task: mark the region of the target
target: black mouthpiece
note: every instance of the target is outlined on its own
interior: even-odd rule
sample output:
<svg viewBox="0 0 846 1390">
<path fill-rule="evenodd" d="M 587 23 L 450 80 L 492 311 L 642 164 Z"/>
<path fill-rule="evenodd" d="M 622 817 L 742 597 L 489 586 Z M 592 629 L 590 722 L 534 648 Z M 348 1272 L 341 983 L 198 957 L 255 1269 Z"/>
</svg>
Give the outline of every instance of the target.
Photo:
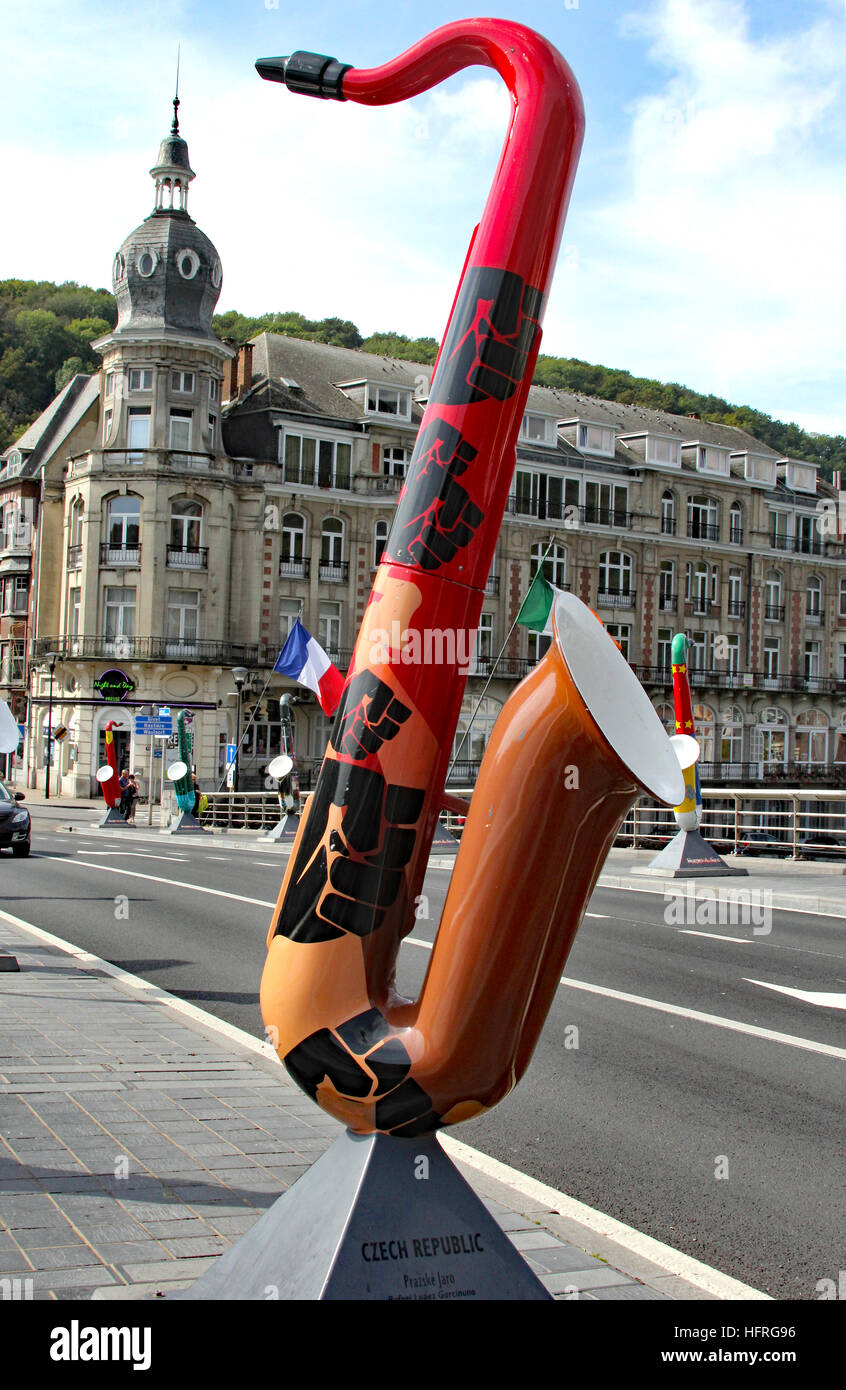
<svg viewBox="0 0 846 1390">
<path fill-rule="evenodd" d="M 346 100 L 342 92 L 342 78 L 352 65 L 340 63 L 332 57 L 303 51 L 299 51 L 289 56 L 268 58 L 257 60 L 255 66 L 261 77 L 266 80 L 282 82 L 292 91 L 324 99 Z"/>
</svg>

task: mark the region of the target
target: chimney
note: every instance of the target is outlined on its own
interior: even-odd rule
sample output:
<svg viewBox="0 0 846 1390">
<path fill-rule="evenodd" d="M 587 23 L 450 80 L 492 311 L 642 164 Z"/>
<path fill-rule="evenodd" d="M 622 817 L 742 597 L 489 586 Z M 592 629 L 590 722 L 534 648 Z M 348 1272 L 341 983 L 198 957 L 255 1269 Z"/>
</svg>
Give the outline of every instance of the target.
<svg viewBox="0 0 846 1390">
<path fill-rule="evenodd" d="M 235 399 L 237 395 L 237 382 L 238 354 L 237 344 L 232 340 L 225 340 L 227 345 L 236 349 L 235 355 L 224 363 L 224 372 L 222 386 L 222 404 Z"/>
<path fill-rule="evenodd" d="M 237 361 L 237 392 L 239 396 L 249 391 L 252 384 L 253 343 L 245 343 L 240 349 Z"/>
</svg>

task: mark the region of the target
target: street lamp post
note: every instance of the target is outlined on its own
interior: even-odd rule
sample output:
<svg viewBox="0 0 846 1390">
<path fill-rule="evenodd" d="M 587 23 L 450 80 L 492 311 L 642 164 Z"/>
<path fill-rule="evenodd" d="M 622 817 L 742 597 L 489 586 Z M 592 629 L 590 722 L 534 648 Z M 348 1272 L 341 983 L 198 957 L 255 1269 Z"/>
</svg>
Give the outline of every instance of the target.
<svg viewBox="0 0 846 1390">
<path fill-rule="evenodd" d="M 231 672 L 236 686 L 237 694 L 236 727 L 235 754 L 234 762 L 233 789 L 237 794 L 239 790 L 240 730 L 242 689 L 249 675 L 247 668 L 241 667 L 234 667 Z"/>
<path fill-rule="evenodd" d="M 50 678 L 48 700 L 48 723 L 47 742 L 45 799 L 50 799 L 50 774 L 52 762 L 52 749 L 53 745 L 52 732 L 52 721 L 53 687 L 55 667 L 60 658 L 60 653 L 50 652 L 45 655 L 49 666 Z"/>
</svg>

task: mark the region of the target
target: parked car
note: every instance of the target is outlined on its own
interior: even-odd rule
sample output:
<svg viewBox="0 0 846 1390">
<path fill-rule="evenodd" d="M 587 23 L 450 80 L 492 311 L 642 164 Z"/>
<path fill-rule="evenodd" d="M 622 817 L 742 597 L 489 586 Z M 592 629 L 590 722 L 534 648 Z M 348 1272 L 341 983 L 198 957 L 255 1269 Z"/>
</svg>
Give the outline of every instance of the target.
<svg viewBox="0 0 846 1390">
<path fill-rule="evenodd" d="M 29 812 L 18 804 L 24 799 L 24 793 L 12 791 L 0 782 L 0 848 L 9 846 L 16 857 L 28 857 L 31 849 L 31 820 Z"/>
<path fill-rule="evenodd" d="M 742 855 L 760 855 L 770 857 L 788 857 L 792 855 L 792 845 L 774 841 L 772 835 L 767 832 L 759 830 L 741 832 L 738 844 L 737 854 Z"/>
<path fill-rule="evenodd" d="M 846 855 L 846 838 L 841 836 L 817 834 L 805 838 L 799 841 L 797 847 L 797 854 L 799 859 L 819 859 L 833 861 L 842 860 Z"/>
</svg>

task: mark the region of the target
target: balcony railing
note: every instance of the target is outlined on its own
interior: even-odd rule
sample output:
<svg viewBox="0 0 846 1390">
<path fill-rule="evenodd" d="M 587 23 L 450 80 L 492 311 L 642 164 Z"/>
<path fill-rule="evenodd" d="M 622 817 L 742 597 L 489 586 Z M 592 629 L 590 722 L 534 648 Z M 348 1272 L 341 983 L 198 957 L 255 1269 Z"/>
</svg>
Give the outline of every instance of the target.
<svg viewBox="0 0 846 1390">
<path fill-rule="evenodd" d="M 607 509 L 575 505 L 564 501 L 541 500 L 537 498 L 523 497 L 513 494 L 508 497 L 506 510 L 511 515 L 531 517 L 541 520 L 560 520 L 576 529 L 576 524 L 593 525 L 618 529 L 632 529 L 633 513 L 622 509 Z"/>
<path fill-rule="evenodd" d="M 731 526 L 729 534 L 729 544 L 741 546 L 743 543 L 743 537 L 744 533 L 742 527 Z"/>
<path fill-rule="evenodd" d="M 140 566 L 141 549 L 140 545 L 111 545 L 103 542 L 100 546 L 100 567 L 125 567 L 132 568 Z"/>
<path fill-rule="evenodd" d="M 784 605 L 766 603 L 764 616 L 766 621 L 773 621 L 780 622 L 784 620 L 785 609 Z"/>
<path fill-rule="evenodd" d="M 688 673 L 691 687 L 731 690 L 756 689 L 775 690 L 786 693 L 804 693 L 809 692 L 842 695 L 846 694 L 846 678 L 835 678 L 794 674 L 767 674 L 756 671 L 719 670 L 688 667 Z M 638 678 L 645 685 L 669 686 L 672 680 L 670 667 L 643 665 L 630 662 Z"/>
<path fill-rule="evenodd" d="M 309 577 L 310 571 L 310 559 L 306 557 L 299 557 L 287 558 L 283 557 L 280 561 L 279 568 L 279 578 L 296 578 L 305 579 Z"/>
<path fill-rule="evenodd" d="M 50 651 L 59 652 L 60 659 L 97 660 L 105 659 L 177 661 L 208 665 L 235 665 L 256 666 L 267 657 L 257 646 L 218 641 L 188 640 L 163 637 L 110 635 L 101 634 L 93 636 L 54 636 L 39 638 L 35 645 L 35 657 L 42 658 Z M 269 662 L 275 660 L 276 651 Z"/>
<path fill-rule="evenodd" d="M 471 660 L 468 675 L 473 676 L 489 676 L 492 672 L 496 678 L 513 679 L 522 679 L 532 668 L 535 663 L 526 658 L 503 657 L 496 664 L 494 670 L 494 657 L 474 656 Z"/>
<path fill-rule="evenodd" d="M 678 595 L 673 593 L 662 593 L 659 598 L 659 607 L 661 611 L 676 611 L 678 603 Z"/>
<path fill-rule="evenodd" d="M 199 570 L 206 570 L 208 566 L 208 547 L 189 547 L 167 546 L 166 563 L 168 568 Z"/>
<path fill-rule="evenodd" d="M 743 618 L 745 615 L 746 605 L 745 601 L 739 600 L 729 600 L 727 604 L 727 617 Z"/>
<path fill-rule="evenodd" d="M 327 562 L 321 561 L 319 567 L 319 579 L 325 582 L 334 583 L 344 583 L 348 581 L 349 567 L 349 562 Z"/>
<path fill-rule="evenodd" d="M 619 609 L 631 609 L 635 607 L 636 591 L 624 592 L 605 591 L 600 590 L 597 595 L 597 605 Z"/>
<path fill-rule="evenodd" d="M 676 522 L 675 518 L 664 516 L 661 517 L 661 533 L 667 535 L 676 535 Z"/>
<path fill-rule="evenodd" d="M 799 554 L 819 555 L 823 554 L 823 543 L 821 537 L 810 535 L 786 535 L 770 533 L 770 548 L 785 552 L 791 552 Z"/>
<path fill-rule="evenodd" d="M 353 476 L 352 487 L 353 492 L 369 495 L 385 495 L 394 496 L 399 493 L 405 481 L 403 477 L 392 475 L 375 475 L 358 473 Z"/>
<path fill-rule="evenodd" d="M 823 614 L 819 611 L 808 612 L 807 609 L 804 616 L 805 626 L 820 626 L 823 622 Z"/>
<path fill-rule="evenodd" d="M 485 588 L 485 594 L 489 596 L 499 596 L 500 590 L 500 578 L 496 575 L 489 575 L 486 581 Z"/>
<path fill-rule="evenodd" d="M 685 602 L 685 613 L 689 616 L 694 616 L 705 617 L 710 616 L 719 611 L 717 603 L 709 599 L 697 596 Z"/>
<path fill-rule="evenodd" d="M 708 523 L 695 521 L 688 522 L 687 533 L 688 538 L 703 539 L 719 541 L 720 535 L 720 529 L 718 524 Z"/>
</svg>

